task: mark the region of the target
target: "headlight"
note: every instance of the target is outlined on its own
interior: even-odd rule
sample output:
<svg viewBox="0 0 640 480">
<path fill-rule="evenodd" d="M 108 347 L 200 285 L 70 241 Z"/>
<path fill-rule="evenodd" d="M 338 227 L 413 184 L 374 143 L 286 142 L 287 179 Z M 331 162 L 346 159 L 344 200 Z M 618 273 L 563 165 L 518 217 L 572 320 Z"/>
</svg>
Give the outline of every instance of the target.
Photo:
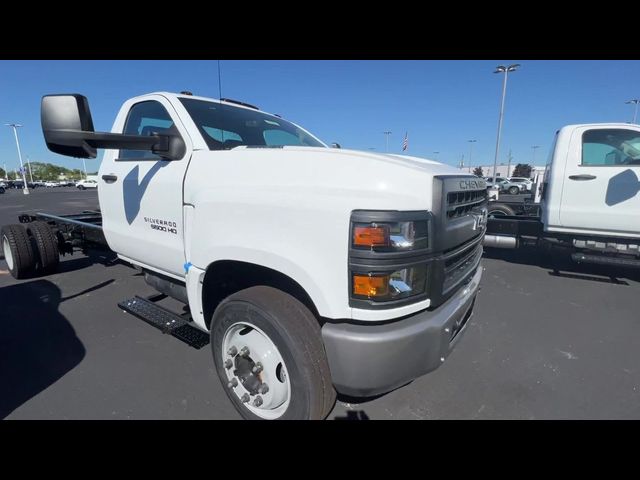
<svg viewBox="0 0 640 480">
<path fill-rule="evenodd" d="M 428 221 L 399 221 L 397 222 L 386 222 L 354 223 L 352 233 L 352 247 L 356 249 L 379 251 L 408 251 L 428 248 Z"/>
<path fill-rule="evenodd" d="M 398 270 L 392 272 L 378 273 L 369 273 L 365 274 L 361 273 L 353 274 L 352 279 L 352 294 L 354 298 L 367 299 L 377 301 L 387 301 L 396 300 L 421 294 L 426 291 L 426 283 L 427 265 L 416 265 L 411 267 Z"/>
</svg>

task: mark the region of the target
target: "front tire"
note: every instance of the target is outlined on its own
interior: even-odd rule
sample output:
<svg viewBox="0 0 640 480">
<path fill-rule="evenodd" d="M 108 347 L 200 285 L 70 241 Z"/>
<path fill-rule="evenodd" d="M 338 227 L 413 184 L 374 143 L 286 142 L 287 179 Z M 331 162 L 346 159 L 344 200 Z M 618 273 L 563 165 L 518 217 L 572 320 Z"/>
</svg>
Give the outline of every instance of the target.
<svg viewBox="0 0 640 480">
<path fill-rule="evenodd" d="M 516 195 L 520 193 L 520 191 L 519 187 L 515 186 L 513 186 L 508 189 L 509 194 Z"/>
<path fill-rule="evenodd" d="M 216 371 L 229 398 L 244 419 L 324 419 L 334 406 L 336 394 L 332 384 L 329 368 L 321 337 L 320 326 L 311 311 L 295 298 L 279 290 L 264 285 L 246 289 L 231 295 L 220 304 L 214 313 L 211 324 L 211 343 Z"/>
</svg>

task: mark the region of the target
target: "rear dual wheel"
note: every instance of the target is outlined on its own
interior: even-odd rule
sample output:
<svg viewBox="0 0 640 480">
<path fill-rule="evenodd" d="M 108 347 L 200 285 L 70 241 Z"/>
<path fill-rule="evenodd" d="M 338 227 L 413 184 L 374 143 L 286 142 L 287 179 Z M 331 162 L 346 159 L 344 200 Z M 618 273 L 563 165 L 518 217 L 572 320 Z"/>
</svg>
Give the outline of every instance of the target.
<svg viewBox="0 0 640 480">
<path fill-rule="evenodd" d="M 5 225 L 0 232 L 0 237 L 4 256 L 11 275 L 17 279 L 27 278 L 35 274 L 46 275 L 54 272 L 59 264 L 58 242 L 55 235 L 46 222 L 31 222 L 26 227 L 21 224 Z"/>
</svg>

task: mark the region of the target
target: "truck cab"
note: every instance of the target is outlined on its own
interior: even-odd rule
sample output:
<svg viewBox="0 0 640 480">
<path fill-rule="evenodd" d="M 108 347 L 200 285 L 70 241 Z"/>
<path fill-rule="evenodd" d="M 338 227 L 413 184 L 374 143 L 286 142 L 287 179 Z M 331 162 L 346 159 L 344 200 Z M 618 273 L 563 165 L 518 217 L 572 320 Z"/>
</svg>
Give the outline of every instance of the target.
<svg viewBox="0 0 640 480">
<path fill-rule="evenodd" d="M 471 317 L 482 274 L 481 258 L 487 215 L 486 181 L 425 158 L 332 148 L 301 127 L 246 103 L 158 91 L 125 101 L 109 133 L 94 132 L 87 99 L 80 95 L 45 95 L 42 104 L 42 126 L 48 147 L 56 153 L 94 159 L 98 148 L 107 148 L 98 172 L 101 219 L 92 218 L 94 230 L 100 228 L 109 247 L 123 260 L 142 270 L 148 283 L 159 291 L 188 304 L 192 324 L 209 337 L 216 371 L 234 405 L 245 419 L 324 418 L 332 408 L 337 392 L 354 396 L 373 396 L 393 390 L 439 367 L 460 341 Z M 7 248 L 12 248 L 16 228 L 7 230 Z M 139 298 L 125 304 L 129 311 L 145 301 Z M 135 314 L 142 318 L 154 309 L 147 305 Z M 45 218 L 61 222 L 66 218 L 50 215 Z M 83 224 L 77 218 L 72 220 L 75 230 Z M 160 318 L 168 313 L 155 311 Z"/>
</svg>

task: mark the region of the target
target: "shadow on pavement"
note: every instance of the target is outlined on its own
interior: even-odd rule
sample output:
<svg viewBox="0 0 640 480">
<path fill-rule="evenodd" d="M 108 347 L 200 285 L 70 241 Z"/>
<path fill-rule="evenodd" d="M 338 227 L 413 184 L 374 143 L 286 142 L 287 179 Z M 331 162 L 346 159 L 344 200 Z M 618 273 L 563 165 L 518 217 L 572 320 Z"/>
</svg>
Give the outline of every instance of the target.
<svg viewBox="0 0 640 480">
<path fill-rule="evenodd" d="M 578 263 L 572 261 L 568 253 L 558 252 L 549 252 L 539 249 L 530 248 L 508 249 L 485 248 L 483 257 L 525 265 L 537 266 L 548 270 L 549 275 L 560 277 L 577 279 L 622 285 L 630 285 L 625 281 L 619 279 L 623 278 L 640 283 L 640 270 L 630 268 Z"/>
<path fill-rule="evenodd" d="M 56 382 L 80 363 L 85 355 L 85 348 L 76 335 L 72 326 L 58 310 L 59 304 L 63 301 L 60 289 L 50 281 L 40 279 L 8 286 L 0 287 L 0 419 L 4 418 L 21 405 Z"/>
</svg>

